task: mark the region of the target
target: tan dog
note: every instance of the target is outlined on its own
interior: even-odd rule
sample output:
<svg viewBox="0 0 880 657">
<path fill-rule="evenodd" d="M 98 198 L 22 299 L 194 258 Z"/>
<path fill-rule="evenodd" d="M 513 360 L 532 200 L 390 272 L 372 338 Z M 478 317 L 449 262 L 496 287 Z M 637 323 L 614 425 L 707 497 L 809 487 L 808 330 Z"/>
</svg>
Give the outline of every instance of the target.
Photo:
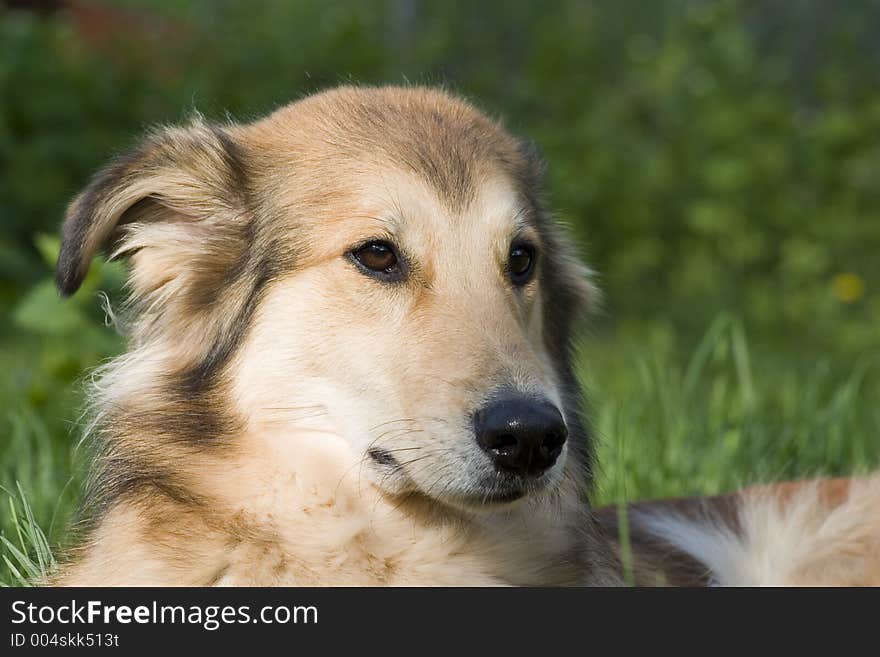
<svg viewBox="0 0 880 657">
<path fill-rule="evenodd" d="M 531 151 L 468 104 L 436 89 L 344 87 L 307 98 L 250 125 L 210 125 L 196 119 L 190 127 L 157 129 L 138 149 L 108 165 L 72 203 L 65 221 L 57 281 L 63 294 L 74 293 L 98 249 L 130 258 L 129 350 L 98 372 L 92 398 L 95 464 L 86 499 L 83 541 L 53 581 L 60 584 L 199 585 L 558 585 L 620 583 L 614 515 L 603 516 L 606 533 L 590 511 L 591 451 L 568 353 L 573 323 L 596 296 L 587 273 L 540 202 L 540 163 Z M 713 558 L 681 539 L 688 519 L 667 513 L 632 516 L 633 547 L 649 549 L 636 557 L 639 581 L 681 583 L 705 582 Z M 735 513 L 697 524 L 710 538 L 739 536 Z"/>
</svg>

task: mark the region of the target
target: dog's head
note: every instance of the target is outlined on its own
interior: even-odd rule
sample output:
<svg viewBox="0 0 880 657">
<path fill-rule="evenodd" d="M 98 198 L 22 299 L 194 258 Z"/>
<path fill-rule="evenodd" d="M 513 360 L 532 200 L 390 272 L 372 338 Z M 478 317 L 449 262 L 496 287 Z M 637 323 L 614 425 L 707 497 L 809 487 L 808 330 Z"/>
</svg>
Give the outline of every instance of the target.
<svg viewBox="0 0 880 657">
<path fill-rule="evenodd" d="M 238 433 L 262 433 L 279 442 L 302 431 L 340 436 L 360 459 L 375 484 L 390 494 L 417 493 L 459 508 L 498 506 L 554 489 L 564 478 L 579 477 L 589 458 L 569 358 L 571 322 L 594 294 L 583 269 L 540 204 L 540 164 L 533 152 L 471 106 L 441 91 L 416 88 L 348 88 L 322 93 L 286 107 L 253 124 L 213 126 L 197 121 L 188 127 L 156 130 L 140 148 L 110 164 L 71 205 L 64 229 L 57 283 L 64 294 L 75 292 L 96 249 L 131 257 L 131 293 L 135 302 L 131 351 L 141 359 L 140 382 L 117 381 L 138 392 L 121 396 L 131 422 L 178 443 L 230 444 Z"/>
</svg>

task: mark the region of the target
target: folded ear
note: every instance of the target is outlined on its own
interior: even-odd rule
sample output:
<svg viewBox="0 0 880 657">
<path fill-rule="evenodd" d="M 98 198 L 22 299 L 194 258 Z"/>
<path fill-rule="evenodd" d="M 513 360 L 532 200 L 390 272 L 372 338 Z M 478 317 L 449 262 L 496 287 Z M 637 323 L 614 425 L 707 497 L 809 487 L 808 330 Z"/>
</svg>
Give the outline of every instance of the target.
<svg viewBox="0 0 880 657">
<path fill-rule="evenodd" d="M 56 285 L 63 296 L 71 295 L 78 289 L 96 252 L 116 245 L 122 225 L 164 223 L 191 224 L 245 210 L 246 177 L 241 155 L 235 142 L 222 128 L 208 125 L 198 117 L 189 127 L 164 127 L 151 132 L 140 146 L 116 159 L 95 175 L 90 183 L 69 205 L 62 230 L 62 242 L 56 270 Z M 121 251 L 131 250 L 123 245 Z"/>
</svg>

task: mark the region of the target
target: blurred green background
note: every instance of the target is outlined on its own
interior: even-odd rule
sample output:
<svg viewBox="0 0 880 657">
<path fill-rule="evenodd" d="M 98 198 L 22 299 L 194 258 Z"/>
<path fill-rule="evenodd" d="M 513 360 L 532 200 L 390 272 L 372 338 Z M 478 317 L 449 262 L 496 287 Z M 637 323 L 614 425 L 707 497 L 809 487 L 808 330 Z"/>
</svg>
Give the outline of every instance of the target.
<svg viewBox="0 0 880 657">
<path fill-rule="evenodd" d="M 553 207 L 575 233 L 607 296 L 604 307 L 581 342 L 579 372 L 591 395 L 602 467 L 597 498 L 606 502 L 635 497 L 718 492 L 748 481 L 867 470 L 880 460 L 880 375 L 880 1 L 641 1 L 429 2 L 421 0 L 323 1 L 319 2 L 0 0 L 0 313 L 1 484 L 13 494 L 0 511 L 0 526 L 9 536 L 25 507 L 15 482 L 52 543 L 62 534 L 78 494 L 81 465 L 76 448 L 82 381 L 87 370 L 121 349 L 122 341 L 105 324 L 98 291 L 119 300 L 124 267 L 96 265 L 75 299 L 60 303 L 49 281 L 64 207 L 93 171 L 154 123 L 183 121 L 194 108 L 211 118 L 251 119 L 310 92 L 343 82 L 447 84 L 540 145 L 549 163 L 548 186 Z"/>
</svg>

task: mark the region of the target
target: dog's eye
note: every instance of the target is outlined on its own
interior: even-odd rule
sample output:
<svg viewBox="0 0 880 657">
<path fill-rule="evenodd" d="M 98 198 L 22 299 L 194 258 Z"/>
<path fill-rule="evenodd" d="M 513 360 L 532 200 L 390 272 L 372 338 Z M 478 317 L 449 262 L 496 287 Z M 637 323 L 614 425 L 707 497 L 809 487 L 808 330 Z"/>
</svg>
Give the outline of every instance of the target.
<svg viewBox="0 0 880 657">
<path fill-rule="evenodd" d="M 536 258 L 535 248 L 530 245 L 521 243 L 515 243 L 511 246 L 508 258 L 507 270 L 512 282 L 518 286 L 524 285 L 529 281 L 534 270 L 534 266 Z"/>
<path fill-rule="evenodd" d="M 397 266 L 397 258 L 391 246 L 386 243 L 380 242 L 372 242 L 353 252 L 356 258 L 365 268 L 378 272 L 389 272 Z"/>
<path fill-rule="evenodd" d="M 383 280 L 398 280 L 402 275 L 401 265 L 394 247 L 386 241 L 371 241 L 352 250 L 349 255 L 364 273 L 377 277 Z"/>
</svg>

